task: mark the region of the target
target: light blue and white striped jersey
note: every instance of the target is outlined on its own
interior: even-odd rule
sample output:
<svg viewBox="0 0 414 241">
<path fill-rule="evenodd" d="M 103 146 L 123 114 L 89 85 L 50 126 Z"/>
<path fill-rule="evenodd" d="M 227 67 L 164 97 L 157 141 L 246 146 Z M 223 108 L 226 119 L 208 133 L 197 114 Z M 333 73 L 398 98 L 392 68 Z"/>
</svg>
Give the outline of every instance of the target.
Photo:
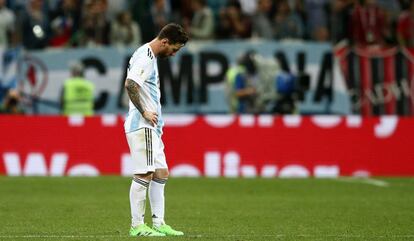
<svg viewBox="0 0 414 241">
<path fill-rule="evenodd" d="M 147 111 L 156 112 L 158 115 L 158 121 L 155 127 L 151 125 L 148 121 L 144 119 L 140 112 L 136 108 L 133 103 L 129 100 L 129 111 L 124 124 L 125 132 L 127 133 L 132 132 L 145 127 L 155 130 L 158 135 L 161 136 L 164 123 L 161 113 L 161 106 L 160 99 L 161 95 L 159 87 L 159 76 L 158 72 L 157 59 L 151 49 L 151 48 L 148 42 L 137 49 L 132 56 L 129 62 L 127 73 L 127 79 L 130 79 L 136 82 L 140 87 L 139 96 L 144 109 Z"/>
</svg>

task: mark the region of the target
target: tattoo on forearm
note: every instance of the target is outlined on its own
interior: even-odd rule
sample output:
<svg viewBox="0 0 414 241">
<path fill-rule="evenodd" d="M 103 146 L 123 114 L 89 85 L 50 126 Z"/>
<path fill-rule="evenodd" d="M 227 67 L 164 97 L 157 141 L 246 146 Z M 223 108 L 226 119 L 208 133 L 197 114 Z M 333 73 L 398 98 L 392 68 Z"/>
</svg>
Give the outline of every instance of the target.
<svg viewBox="0 0 414 241">
<path fill-rule="evenodd" d="M 140 100 L 139 94 L 139 90 L 140 88 L 138 84 L 133 81 L 129 79 L 127 79 L 125 85 L 128 95 L 131 101 L 141 114 L 143 114 L 145 110 L 144 109 Z"/>
</svg>

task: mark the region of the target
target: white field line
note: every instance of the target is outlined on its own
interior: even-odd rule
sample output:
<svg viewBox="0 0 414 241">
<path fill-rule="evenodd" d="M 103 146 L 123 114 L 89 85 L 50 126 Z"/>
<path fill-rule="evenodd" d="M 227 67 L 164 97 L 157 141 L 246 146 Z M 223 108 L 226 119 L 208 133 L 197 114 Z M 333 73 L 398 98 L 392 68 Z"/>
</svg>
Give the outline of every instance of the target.
<svg viewBox="0 0 414 241">
<path fill-rule="evenodd" d="M 338 178 L 333 180 L 335 180 L 345 182 L 360 183 L 372 185 L 380 187 L 389 187 L 390 185 L 388 182 L 381 180 L 369 178 L 361 178 L 355 177 L 351 177 L 349 178 Z"/>
<path fill-rule="evenodd" d="M 414 234 L 398 235 L 354 235 L 350 234 L 336 235 L 323 235 L 301 234 L 290 235 L 284 234 L 242 234 L 204 235 L 199 235 L 185 235 L 182 237 L 193 238 L 241 238 L 254 237 L 273 238 L 295 238 L 293 237 L 302 238 L 344 238 L 379 239 L 377 238 L 384 239 L 394 238 L 405 239 L 414 239 Z M 131 237 L 128 235 L 0 235 L 0 239 L 41 239 L 65 239 L 102 238 L 124 238 Z"/>
</svg>

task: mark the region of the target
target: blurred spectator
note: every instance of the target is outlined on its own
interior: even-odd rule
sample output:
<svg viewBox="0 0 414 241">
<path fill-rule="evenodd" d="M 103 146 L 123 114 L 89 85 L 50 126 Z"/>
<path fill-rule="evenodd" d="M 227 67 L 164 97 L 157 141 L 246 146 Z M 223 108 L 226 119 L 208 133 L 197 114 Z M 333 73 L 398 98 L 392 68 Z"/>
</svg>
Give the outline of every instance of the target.
<svg viewBox="0 0 414 241">
<path fill-rule="evenodd" d="M 193 0 L 191 3 L 194 13 L 190 23 L 184 21 L 184 25 L 187 31 L 190 35 L 192 39 L 212 39 L 214 36 L 214 17 L 212 11 L 206 4 L 206 0 Z"/>
<path fill-rule="evenodd" d="M 13 36 L 15 31 L 15 14 L 5 6 L 6 0 L 0 0 L 0 49 L 3 48 L 7 48 L 13 40 Z"/>
<path fill-rule="evenodd" d="M 255 104 L 256 90 L 254 86 L 253 79 L 256 72 L 255 66 L 250 57 L 250 53 L 246 53 L 246 54 L 238 59 L 237 65 L 229 68 L 226 73 L 226 81 L 229 101 L 229 105 L 231 113 L 255 113 Z"/>
<path fill-rule="evenodd" d="M 106 17 L 107 5 L 107 0 L 86 0 L 84 4 L 84 10 L 80 29 L 80 33 L 78 37 L 78 41 L 81 46 L 95 46 L 108 45 L 110 42 L 110 24 Z"/>
<path fill-rule="evenodd" d="M 353 12 L 352 17 L 352 38 L 355 44 L 364 46 L 371 45 L 381 45 L 385 43 L 385 38 L 387 30 L 385 27 L 385 20 L 383 11 L 379 8 L 375 0 L 361 0 L 361 4 L 356 6 Z"/>
<path fill-rule="evenodd" d="M 152 4 L 152 0 L 142 0 L 138 1 L 134 0 L 128 0 L 128 8 L 132 16 L 132 18 L 139 26 L 141 31 L 142 41 L 143 42 L 148 42 L 152 40 L 155 36 L 155 33 L 152 21 L 152 16 L 150 10 Z"/>
<path fill-rule="evenodd" d="M 257 0 L 238 0 L 240 3 L 242 12 L 247 15 L 250 16 L 254 14 L 256 12 L 257 8 Z"/>
<path fill-rule="evenodd" d="M 4 99 L 3 105 L 1 106 L 0 107 L 0 113 L 5 114 L 24 114 L 24 110 L 20 107 L 21 97 L 19 93 L 16 89 L 10 89 L 7 93 Z"/>
<path fill-rule="evenodd" d="M 219 13 L 220 9 L 224 8 L 227 4 L 227 0 L 207 0 L 207 4 L 212 10 L 215 15 Z"/>
<path fill-rule="evenodd" d="M 171 1 L 166 1 L 165 5 L 166 5 L 166 9 L 170 12 L 170 16 L 171 20 L 177 22 L 177 23 L 181 23 L 182 19 L 190 19 L 193 17 L 192 0 L 169 0 Z M 166 4 L 170 3 L 170 5 Z"/>
<path fill-rule="evenodd" d="M 136 22 L 132 20 L 131 14 L 127 10 L 119 13 L 116 19 L 112 24 L 111 29 L 111 43 L 117 45 L 121 46 L 140 45 L 142 42 L 140 27 Z"/>
<path fill-rule="evenodd" d="M 170 22 L 171 18 L 171 12 L 166 3 L 166 0 L 154 0 L 152 5 L 151 8 L 151 14 L 155 32 L 159 32 L 166 24 Z"/>
<path fill-rule="evenodd" d="M 288 0 L 279 0 L 277 8 L 276 13 L 274 17 L 274 21 L 273 26 L 275 37 L 277 39 L 302 39 L 304 35 L 304 27 L 301 20 L 299 16 L 296 12 L 292 11 L 287 1 Z"/>
<path fill-rule="evenodd" d="M 71 45 L 73 44 L 74 40 L 71 39 L 75 34 L 78 30 L 79 26 L 80 16 L 79 0 L 60 0 L 56 9 L 56 10 L 51 13 L 52 23 L 51 21 L 52 36 L 49 43 L 51 47 L 61 47 Z"/>
<path fill-rule="evenodd" d="M 26 11 L 27 5 L 27 0 L 6 0 L 6 6 L 7 6 L 9 10 L 13 11 L 13 12 L 15 16 L 15 20 L 14 24 L 15 28 L 14 35 L 11 36 L 14 38 L 13 43 L 15 45 L 22 45 L 23 37 L 22 38 L 24 16 L 26 15 L 27 9 Z"/>
<path fill-rule="evenodd" d="M 301 20 L 302 26 L 305 26 L 305 24 L 307 20 L 307 12 L 311 10 L 307 9 L 306 8 L 304 2 L 306 0 L 287 0 L 290 10 L 296 14 L 299 18 Z M 280 1 L 281 0 L 276 0 L 276 3 L 279 3 Z"/>
<path fill-rule="evenodd" d="M 381 0 L 377 0 L 377 4 L 384 14 L 384 27 L 386 31 L 384 31 L 386 44 L 396 44 L 397 42 L 396 30 L 398 19 L 398 17 L 401 11 L 401 7 L 399 2 L 397 1 Z"/>
<path fill-rule="evenodd" d="M 353 8 L 354 8 L 355 0 L 334 0 L 331 5 L 331 14 L 332 18 L 331 31 L 331 36 L 334 43 L 347 39 L 350 39 L 351 35 L 351 27 L 352 21 L 351 23 Z"/>
<path fill-rule="evenodd" d="M 120 13 L 128 10 L 128 5 L 127 0 L 107 0 L 107 15 L 108 19 L 112 20 L 116 19 L 116 18 L 119 14 Z"/>
<path fill-rule="evenodd" d="M 48 16 L 44 12 L 44 4 L 43 0 L 29 0 L 27 6 L 26 11 L 24 14 L 22 24 L 22 29 L 23 45 L 28 49 L 41 49 L 47 47 L 50 35 L 50 29 Z"/>
<path fill-rule="evenodd" d="M 400 5 L 400 9 L 403 10 L 407 10 L 409 8 L 410 4 L 412 1 L 413 0 L 398 0 L 398 1 Z"/>
<path fill-rule="evenodd" d="M 328 41 L 329 37 L 328 25 L 329 13 L 329 0 L 305 0 L 305 9 L 307 9 L 307 19 L 306 23 L 307 27 L 308 35 L 312 40 L 321 41 Z"/>
<path fill-rule="evenodd" d="M 217 31 L 217 37 L 221 39 L 242 38 L 247 38 L 251 37 L 251 23 L 250 18 L 242 13 L 240 3 L 236 0 L 230 0 L 225 8 L 221 9 L 219 17 L 219 21 Z"/>
<path fill-rule="evenodd" d="M 385 10 L 386 18 L 389 18 L 391 21 L 397 18 L 401 10 L 401 7 L 399 2 L 394 0 L 395 1 L 385 0 L 377 0 L 377 3 L 380 8 L 384 10 Z"/>
<path fill-rule="evenodd" d="M 411 1 L 411 2 L 408 9 L 403 11 L 400 15 L 398 21 L 397 29 L 397 33 L 398 45 L 410 48 L 414 47 L 414 1 Z"/>
<path fill-rule="evenodd" d="M 6 0 L 6 3 L 7 7 L 14 11 L 17 11 L 25 8 L 26 3 L 27 5 L 27 0 Z"/>
<path fill-rule="evenodd" d="M 76 114 L 88 116 L 93 115 L 94 111 L 94 87 L 93 83 L 87 80 L 83 77 L 84 72 L 84 68 L 82 64 L 77 62 L 71 64 L 70 68 L 71 70 L 71 78 L 65 81 L 61 97 L 61 106 L 63 114 L 68 115 L 72 115 Z"/>
<path fill-rule="evenodd" d="M 272 0 L 258 0 L 258 4 L 256 13 L 252 16 L 252 20 L 253 28 L 252 26 L 253 36 L 255 37 L 267 39 L 272 39 L 273 37 L 272 24 L 272 18 L 271 14 L 272 6 Z"/>
</svg>

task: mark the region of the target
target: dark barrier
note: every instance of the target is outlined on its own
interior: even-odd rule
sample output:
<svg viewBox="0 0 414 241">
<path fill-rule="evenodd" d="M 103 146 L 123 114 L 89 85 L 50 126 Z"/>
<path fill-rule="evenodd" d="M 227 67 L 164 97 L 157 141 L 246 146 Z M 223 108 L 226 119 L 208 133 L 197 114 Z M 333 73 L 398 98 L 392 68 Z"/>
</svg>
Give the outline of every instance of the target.
<svg viewBox="0 0 414 241">
<path fill-rule="evenodd" d="M 338 58 L 351 97 L 353 113 L 365 116 L 375 116 L 387 114 L 395 114 L 403 116 L 410 116 L 414 115 L 414 58 L 414 49 L 384 48 L 361 48 L 337 47 L 335 53 Z"/>
</svg>

